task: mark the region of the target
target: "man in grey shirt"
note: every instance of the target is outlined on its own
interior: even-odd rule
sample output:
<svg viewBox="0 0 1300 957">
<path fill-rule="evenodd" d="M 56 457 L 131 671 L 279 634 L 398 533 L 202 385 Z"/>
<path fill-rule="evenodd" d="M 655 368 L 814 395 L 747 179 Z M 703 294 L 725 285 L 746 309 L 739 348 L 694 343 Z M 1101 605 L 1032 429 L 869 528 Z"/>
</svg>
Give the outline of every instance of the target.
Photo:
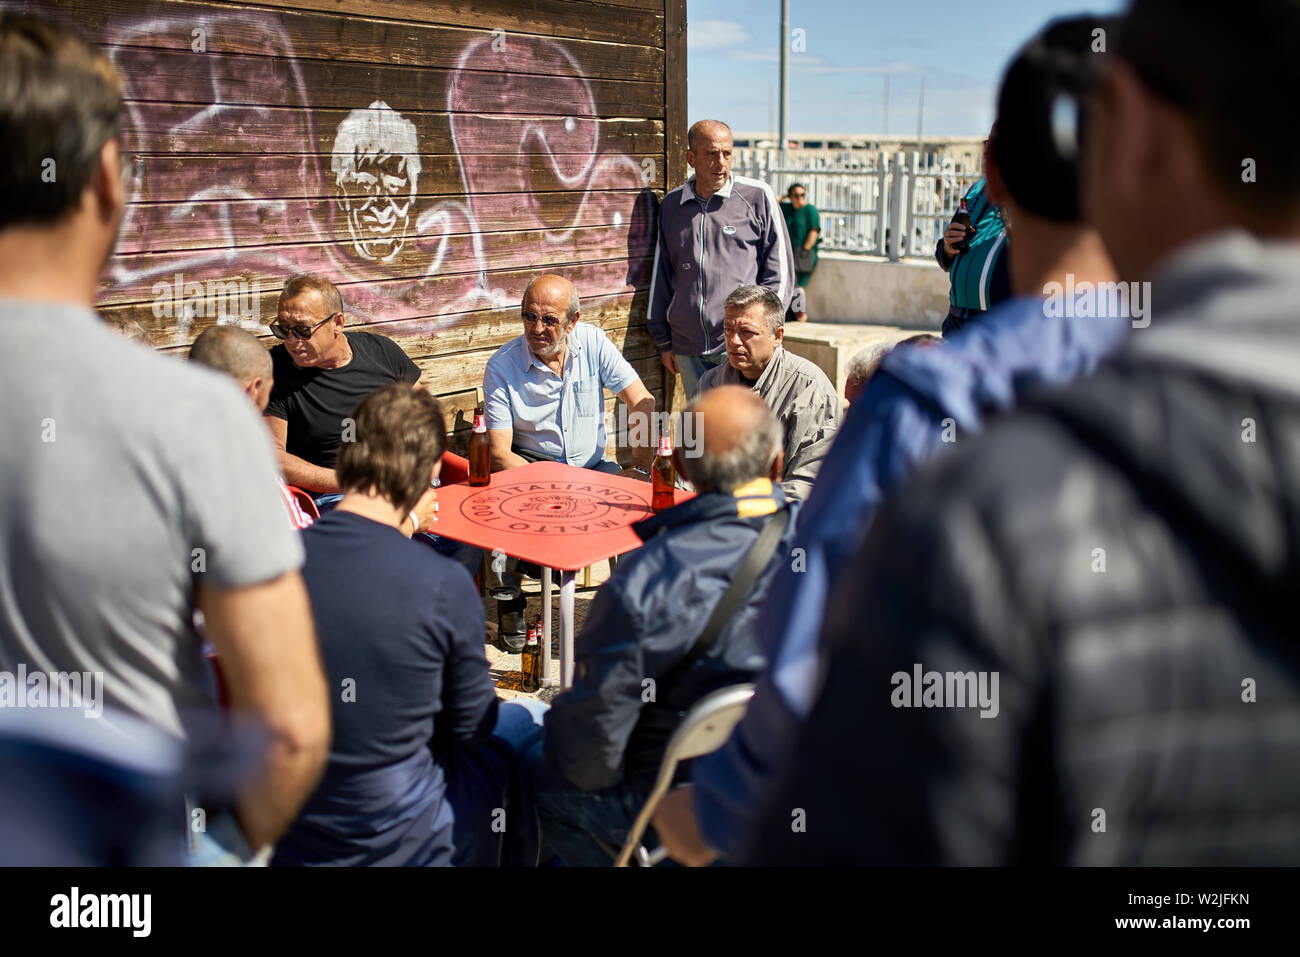
<svg viewBox="0 0 1300 957">
<path fill-rule="evenodd" d="M 116 335 L 92 312 L 98 278 L 121 226 L 130 181 L 120 146 L 121 81 L 108 59 L 69 31 L 37 19 L 0 14 L 0 129 L 21 130 L 0 162 L 0 324 L 6 344 L 0 355 L 0 646 L 0 682 L 12 690 L 0 707 L 29 707 L 28 722 L 63 720 L 40 690 L 88 673 L 102 692 L 102 716 L 81 707 L 87 721 L 112 722 L 114 713 L 135 716 L 183 741 L 189 724 L 215 712 L 210 673 L 193 622 L 197 607 L 219 657 L 232 708 L 261 723 L 270 739 L 259 777 L 246 788 L 234 811 L 252 849 L 269 844 L 282 832 L 317 782 L 329 740 L 329 707 L 307 597 L 298 570 L 304 554 L 296 532 L 287 527 L 275 482 L 275 458 L 265 430 L 239 390 L 222 376 L 163 357 Z M 127 763 L 136 753 L 123 719 L 122 758 Z"/>
<path fill-rule="evenodd" d="M 739 384 L 753 389 L 773 411 L 782 426 L 785 458 L 782 486 L 788 497 L 806 499 L 821 463 L 831 445 L 840 419 L 840 399 L 824 372 L 812 363 L 783 349 L 785 307 L 773 291 L 754 284 L 735 289 L 724 301 L 723 333 L 728 363 L 708 371 L 699 381 L 697 394 L 722 384 Z"/>
</svg>

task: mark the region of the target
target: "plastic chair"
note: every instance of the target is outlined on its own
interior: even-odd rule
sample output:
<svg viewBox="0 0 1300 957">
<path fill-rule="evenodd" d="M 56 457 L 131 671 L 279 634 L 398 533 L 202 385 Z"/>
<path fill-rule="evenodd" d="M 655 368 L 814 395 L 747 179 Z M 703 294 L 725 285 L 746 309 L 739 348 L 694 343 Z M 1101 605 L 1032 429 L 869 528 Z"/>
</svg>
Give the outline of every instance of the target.
<svg viewBox="0 0 1300 957">
<path fill-rule="evenodd" d="M 315 521 L 320 518 L 320 513 L 310 493 L 298 487 L 291 485 L 287 486 L 302 511 Z"/>
<path fill-rule="evenodd" d="M 469 478 L 469 463 L 466 458 L 450 452 L 444 452 L 442 459 L 442 465 L 439 476 L 440 484 L 445 485 L 467 482 Z"/>
<path fill-rule="evenodd" d="M 744 715 L 754 691 L 754 684 L 746 683 L 726 687 L 710 693 L 692 707 L 670 739 L 662 759 L 655 784 L 626 839 L 615 866 L 626 867 L 634 855 L 641 866 L 653 866 L 668 855 L 662 846 L 649 853 L 640 844 L 640 840 L 653 817 L 659 802 L 670 787 L 679 763 L 710 753 L 723 745 Z"/>
</svg>

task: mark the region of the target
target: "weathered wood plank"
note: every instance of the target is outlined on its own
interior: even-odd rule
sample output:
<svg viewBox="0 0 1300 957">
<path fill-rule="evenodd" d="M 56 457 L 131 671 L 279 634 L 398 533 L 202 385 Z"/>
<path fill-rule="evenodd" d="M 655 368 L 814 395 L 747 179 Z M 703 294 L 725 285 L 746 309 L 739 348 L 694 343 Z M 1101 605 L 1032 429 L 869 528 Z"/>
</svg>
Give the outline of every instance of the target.
<svg viewBox="0 0 1300 957">
<path fill-rule="evenodd" d="M 405 182 L 391 193 L 397 200 L 410 195 L 410 182 L 414 178 L 416 195 L 461 197 L 481 193 L 531 193 L 663 189 L 664 179 L 661 161 L 644 165 L 625 154 L 589 153 L 535 154 L 473 155 L 461 160 L 450 154 L 421 154 L 418 173 L 409 159 Z M 221 197 L 270 201 L 317 198 L 334 199 L 342 191 L 332 170 L 330 154 L 164 154 L 154 153 L 135 156 L 135 183 L 131 197 L 132 204 L 184 203 Z"/>
<path fill-rule="evenodd" d="M 562 273 L 573 265 L 607 263 L 608 275 L 622 275 L 630 286 L 645 282 L 644 262 L 652 250 L 648 235 L 637 236 L 626 227 L 589 227 L 574 229 L 561 241 L 545 230 L 449 238 L 421 237 L 389 264 L 349 261 L 335 242 L 143 254 L 114 258 L 100 286 L 100 303 L 173 301 L 191 294 L 162 285 L 215 281 L 238 284 L 239 289 L 203 287 L 203 298 L 226 296 L 249 300 L 280 287 L 286 277 L 298 272 L 320 273 L 339 283 L 364 283 L 352 305 L 359 316 L 368 319 L 382 318 L 392 299 L 402 298 L 424 314 L 446 314 L 488 306 L 510 296 L 489 278 L 488 265 L 500 270 L 545 267 Z M 223 310 L 234 315 L 252 309 L 241 302 Z"/>
<path fill-rule="evenodd" d="M 476 352 L 444 356 L 425 357 L 414 360 L 421 370 L 420 384 L 434 394 L 449 393 L 470 389 L 481 383 L 486 364 L 495 350 L 483 350 Z M 660 384 L 663 365 L 657 353 L 653 356 L 629 359 L 629 363 L 649 388 L 655 388 Z"/>
<path fill-rule="evenodd" d="M 685 151 L 687 146 L 686 135 L 690 122 L 687 112 L 688 67 L 687 46 L 687 0 L 664 0 L 665 20 L 665 128 L 668 189 L 672 189 L 686 181 L 687 169 Z"/>
<path fill-rule="evenodd" d="M 357 327 L 364 331 L 382 333 L 398 344 L 410 356 L 417 358 L 499 348 L 522 334 L 522 322 L 516 307 L 511 309 L 489 310 L 462 315 L 453 323 L 434 330 L 428 328 L 423 320 L 400 320 Z M 644 324 L 646 295 L 623 294 L 594 301 L 582 309 L 582 321 L 602 329 L 628 358 L 658 355 L 658 351 Z"/>
<path fill-rule="evenodd" d="M 330 154 L 339 125 L 351 110 L 277 107 L 243 108 L 231 112 L 232 119 L 194 124 L 195 104 L 130 101 L 131 120 L 123 131 L 124 149 L 136 153 L 286 153 L 286 135 L 295 134 L 299 127 L 315 131 L 314 145 L 305 141 L 300 151 Z M 469 124 L 483 132 L 460 145 L 460 155 L 558 153 L 549 141 L 564 130 L 565 118 L 552 115 L 457 114 L 453 121 L 463 129 Z M 597 152 L 625 153 L 636 158 L 664 153 L 663 121 L 658 119 L 615 118 L 591 120 L 596 132 L 593 138 Z M 424 149 L 451 146 L 453 117 L 445 112 L 409 111 L 403 116 L 415 125 Z M 542 135 L 520 136 L 524 129 L 540 130 Z"/>
<path fill-rule="evenodd" d="M 260 6 L 382 17 L 428 24 L 483 28 L 553 36 L 624 42 L 631 37 L 644 44 L 661 47 L 663 43 L 663 23 L 656 4 L 644 4 L 648 9 L 641 10 L 591 3 L 575 3 L 564 0 L 475 0 L 472 6 L 455 0 L 259 0 Z"/>
<path fill-rule="evenodd" d="M 448 351 L 470 347 L 461 323 L 477 323 L 483 315 L 494 314 L 495 310 L 480 308 L 455 314 L 434 314 L 455 296 L 461 277 L 438 277 L 421 284 L 414 295 L 400 282 L 381 280 L 340 285 L 350 327 L 366 328 L 403 321 L 402 334 L 444 337 Z M 176 318 L 182 303 L 165 302 L 167 315 L 154 309 L 154 300 L 102 304 L 100 312 L 134 324 L 159 348 L 187 345 L 201 332 L 219 321 L 223 303 L 219 301 L 220 289 L 198 302 L 197 314 Z M 651 259 L 641 258 L 630 263 L 619 260 L 562 267 L 559 271 L 576 285 L 586 305 L 641 289 L 641 294 L 635 297 L 637 322 L 643 323 Z M 487 273 L 488 282 L 508 305 L 501 308 L 517 322 L 518 303 L 528 282 L 542 271 L 529 264 L 521 268 Z M 248 321 L 241 325 L 260 335 L 266 335 L 265 322 L 275 315 L 283 278 L 263 286 L 247 304 Z M 227 316 L 235 316 L 245 306 L 242 301 L 237 308 L 226 308 Z M 171 288 L 161 290 L 160 301 L 171 296 Z M 355 308 L 356 303 L 371 304 L 368 312 Z M 174 276 L 167 281 L 174 287 Z"/>
<path fill-rule="evenodd" d="M 58 6 L 77 22 L 84 35 L 99 43 L 178 50 L 194 54 L 195 29 L 202 30 L 203 53 L 266 55 L 265 34 L 269 30 L 285 35 L 296 58 L 432 67 L 456 68 L 462 56 L 476 43 L 486 43 L 497 56 L 498 70 L 516 72 L 513 62 L 522 44 L 536 49 L 535 63 L 547 74 L 575 72 L 578 76 L 663 82 L 663 51 L 655 45 L 639 44 L 634 36 L 626 42 L 598 42 L 571 38 L 562 42 L 525 35 L 493 34 L 487 29 L 429 25 L 374 17 L 342 16 L 311 11 L 268 11 L 249 6 L 233 13 L 228 5 L 184 0 L 62 0 Z"/>
<path fill-rule="evenodd" d="M 445 104 L 448 112 L 535 114 L 556 114 L 568 117 L 626 116 L 661 117 L 664 107 L 661 83 L 586 78 L 570 75 L 545 75 L 544 64 L 522 58 L 511 73 L 480 71 L 478 61 L 495 63 L 501 55 L 490 51 L 468 59 L 465 69 L 455 70 L 294 59 L 289 55 L 256 57 L 115 46 L 108 48 L 109 56 L 128 79 L 128 94 L 131 100 L 253 106 L 308 106 L 353 109 L 381 100 L 397 111 L 429 109 L 430 104 Z"/>
<path fill-rule="evenodd" d="M 132 217 L 131 227 L 120 234 L 116 250 L 122 256 L 162 249 L 175 250 L 236 247 L 299 242 L 310 223 L 334 220 L 335 197 L 315 199 L 285 199 L 283 213 L 267 216 L 267 201 L 216 198 L 200 203 L 167 203 L 151 209 L 148 216 Z M 635 191 L 586 193 L 576 192 L 479 194 L 472 198 L 474 221 L 462 220 L 447 235 L 517 231 L 521 225 L 551 224 L 555 228 L 628 225 L 649 230 L 654 222 L 653 206 Z M 416 197 L 416 220 L 421 209 L 435 204 L 422 193 Z M 346 219 L 338 224 L 340 242 L 349 242 Z"/>
</svg>

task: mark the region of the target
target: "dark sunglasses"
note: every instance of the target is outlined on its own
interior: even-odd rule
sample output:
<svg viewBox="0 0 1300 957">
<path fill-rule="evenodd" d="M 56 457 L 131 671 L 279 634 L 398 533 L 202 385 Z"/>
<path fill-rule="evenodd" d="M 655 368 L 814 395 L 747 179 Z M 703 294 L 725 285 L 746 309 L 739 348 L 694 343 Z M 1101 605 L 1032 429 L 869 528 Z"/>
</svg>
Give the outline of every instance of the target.
<svg viewBox="0 0 1300 957">
<path fill-rule="evenodd" d="M 797 193 L 793 193 L 789 194 L 791 198 L 802 198 L 806 196 L 806 194 L 802 192 Z"/>
<path fill-rule="evenodd" d="M 540 317 L 535 313 L 527 311 L 523 311 L 521 315 L 525 323 L 533 323 L 541 321 L 544 326 L 549 329 L 557 328 L 563 324 L 563 321 L 554 317 L 546 316 Z"/>
<path fill-rule="evenodd" d="M 292 334 L 296 339 L 303 340 L 310 339 L 318 328 L 335 318 L 340 313 L 334 313 L 314 325 L 309 325 L 302 323 L 297 323 L 291 326 L 287 326 L 277 320 L 268 323 L 269 330 L 277 339 L 285 340 Z"/>
</svg>

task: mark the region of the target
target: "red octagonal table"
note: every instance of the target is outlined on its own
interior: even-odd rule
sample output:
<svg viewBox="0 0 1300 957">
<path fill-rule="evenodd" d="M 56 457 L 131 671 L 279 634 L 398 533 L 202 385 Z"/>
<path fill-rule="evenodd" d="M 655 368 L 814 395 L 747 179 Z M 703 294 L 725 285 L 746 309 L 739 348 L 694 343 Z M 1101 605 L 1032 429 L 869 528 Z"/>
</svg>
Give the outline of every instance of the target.
<svg viewBox="0 0 1300 957">
<path fill-rule="evenodd" d="M 552 569 L 561 571 L 560 612 L 561 688 L 572 685 L 573 660 L 575 572 L 593 563 L 633 550 L 642 543 L 630 525 L 651 515 L 651 483 L 553 462 L 538 462 L 516 469 L 493 473 L 489 486 L 472 487 L 462 482 L 440 487 L 438 520 L 428 531 L 543 566 L 543 685 L 550 686 L 551 599 Z M 677 490 L 674 497 L 678 503 L 691 497 L 692 493 Z"/>
</svg>

